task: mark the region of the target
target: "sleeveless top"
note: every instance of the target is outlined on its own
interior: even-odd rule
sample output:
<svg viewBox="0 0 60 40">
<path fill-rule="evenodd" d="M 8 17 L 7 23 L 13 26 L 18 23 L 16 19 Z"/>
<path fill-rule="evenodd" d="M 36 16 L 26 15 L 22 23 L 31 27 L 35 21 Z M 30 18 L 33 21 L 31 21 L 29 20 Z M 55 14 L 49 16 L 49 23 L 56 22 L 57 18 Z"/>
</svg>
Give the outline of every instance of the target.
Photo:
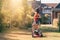
<svg viewBox="0 0 60 40">
<path fill-rule="evenodd" d="M 38 21 L 38 19 L 39 15 L 37 14 L 35 15 L 34 16 L 34 20 L 37 21 Z"/>
</svg>

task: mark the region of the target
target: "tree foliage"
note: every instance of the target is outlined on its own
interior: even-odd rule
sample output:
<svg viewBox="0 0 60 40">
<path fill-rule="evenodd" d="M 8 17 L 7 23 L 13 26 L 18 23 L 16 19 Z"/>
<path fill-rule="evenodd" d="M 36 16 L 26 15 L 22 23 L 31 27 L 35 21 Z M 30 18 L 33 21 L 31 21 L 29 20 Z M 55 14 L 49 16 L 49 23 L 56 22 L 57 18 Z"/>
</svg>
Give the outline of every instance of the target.
<svg viewBox="0 0 60 40">
<path fill-rule="evenodd" d="M 15 2 L 11 2 L 12 0 L 3 0 L 4 1 L 0 0 L 0 32 L 1 32 L 1 30 L 3 30 L 3 29 L 20 28 L 22 27 L 22 28 L 30 28 L 32 23 L 31 12 L 32 12 L 32 7 L 28 5 L 28 3 L 27 0 L 22 0 L 22 3 L 21 3 L 22 5 L 19 4 L 19 1 L 16 3 Z M 13 7 L 12 5 L 14 5 Z M 17 6 L 15 7 L 15 6 Z M 12 3 L 13 3 L 13 4 Z M 16 5 L 15 5 L 16 4 Z M 18 4 L 19 4 L 19 5 Z M 4 31 L 5 31 L 5 30 Z"/>
<path fill-rule="evenodd" d="M 2 1 L 4 0 L 0 0 L 0 31 L 1 33 L 4 29 L 4 26 L 3 22 L 4 16 L 1 12 L 2 6 Z"/>
</svg>

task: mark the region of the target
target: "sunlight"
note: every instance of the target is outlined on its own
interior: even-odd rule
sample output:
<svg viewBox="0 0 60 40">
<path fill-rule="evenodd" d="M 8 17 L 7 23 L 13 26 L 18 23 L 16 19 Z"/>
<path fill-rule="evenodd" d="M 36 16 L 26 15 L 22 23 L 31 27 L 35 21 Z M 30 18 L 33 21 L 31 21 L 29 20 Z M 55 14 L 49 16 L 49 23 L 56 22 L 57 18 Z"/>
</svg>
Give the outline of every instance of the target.
<svg viewBox="0 0 60 40">
<path fill-rule="evenodd" d="M 32 19 L 31 15 L 31 11 L 32 7 L 27 4 L 27 0 L 4 0 L 2 4 L 2 10 L 1 11 L 3 15 L 1 17 L 3 16 L 4 17 L 1 23 L 3 23 L 5 29 L 5 26 L 7 29 L 7 27 L 11 28 L 18 27 L 18 28 L 23 27 L 26 25 L 27 28 L 28 24 L 31 24 L 32 20 L 30 19 Z"/>
<path fill-rule="evenodd" d="M 10 3 L 12 7 L 17 7 L 22 5 L 22 0 L 10 0 Z"/>
<path fill-rule="evenodd" d="M 11 9 L 13 14 L 20 12 L 20 11 L 22 7 L 22 0 L 10 0 L 10 9 Z"/>
<path fill-rule="evenodd" d="M 14 5 L 21 4 L 22 0 L 11 0 L 12 5 Z"/>
</svg>

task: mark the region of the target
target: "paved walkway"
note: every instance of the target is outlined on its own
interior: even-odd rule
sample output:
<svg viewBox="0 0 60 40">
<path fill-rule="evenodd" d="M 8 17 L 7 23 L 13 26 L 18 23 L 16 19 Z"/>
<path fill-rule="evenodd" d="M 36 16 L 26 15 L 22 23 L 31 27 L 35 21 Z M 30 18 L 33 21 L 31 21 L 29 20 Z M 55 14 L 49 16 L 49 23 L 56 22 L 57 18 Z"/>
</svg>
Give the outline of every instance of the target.
<svg viewBox="0 0 60 40">
<path fill-rule="evenodd" d="M 41 24 L 41 26 L 43 26 L 52 27 L 54 25 L 50 24 Z"/>
</svg>

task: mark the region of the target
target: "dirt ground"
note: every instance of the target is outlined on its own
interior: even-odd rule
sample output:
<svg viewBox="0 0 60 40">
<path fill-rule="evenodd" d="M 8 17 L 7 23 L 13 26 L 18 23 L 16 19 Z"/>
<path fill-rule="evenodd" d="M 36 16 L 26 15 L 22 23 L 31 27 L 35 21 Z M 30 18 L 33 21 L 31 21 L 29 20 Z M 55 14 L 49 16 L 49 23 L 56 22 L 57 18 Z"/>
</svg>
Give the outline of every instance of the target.
<svg viewBox="0 0 60 40">
<path fill-rule="evenodd" d="M 18 31 L 12 31 L 12 32 L 4 34 L 0 34 L 0 40 L 60 40 L 60 33 L 56 32 L 50 32 L 42 33 L 46 36 L 44 37 L 36 38 L 32 38 L 31 32 Z"/>
<path fill-rule="evenodd" d="M 10 31 L 7 33 L 0 33 L 0 40 L 60 40 L 60 33 L 58 32 L 56 31 L 58 31 L 57 28 L 50 27 L 44 26 L 45 27 L 40 27 L 40 28 L 43 32 L 44 37 L 32 38 L 32 34 L 31 31 L 27 30 L 29 31 L 23 30 L 17 30 L 15 29 L 14 31 Z M 48 24 L 48 26 L 49 26 L 49 25 Z"/>
</svg>

